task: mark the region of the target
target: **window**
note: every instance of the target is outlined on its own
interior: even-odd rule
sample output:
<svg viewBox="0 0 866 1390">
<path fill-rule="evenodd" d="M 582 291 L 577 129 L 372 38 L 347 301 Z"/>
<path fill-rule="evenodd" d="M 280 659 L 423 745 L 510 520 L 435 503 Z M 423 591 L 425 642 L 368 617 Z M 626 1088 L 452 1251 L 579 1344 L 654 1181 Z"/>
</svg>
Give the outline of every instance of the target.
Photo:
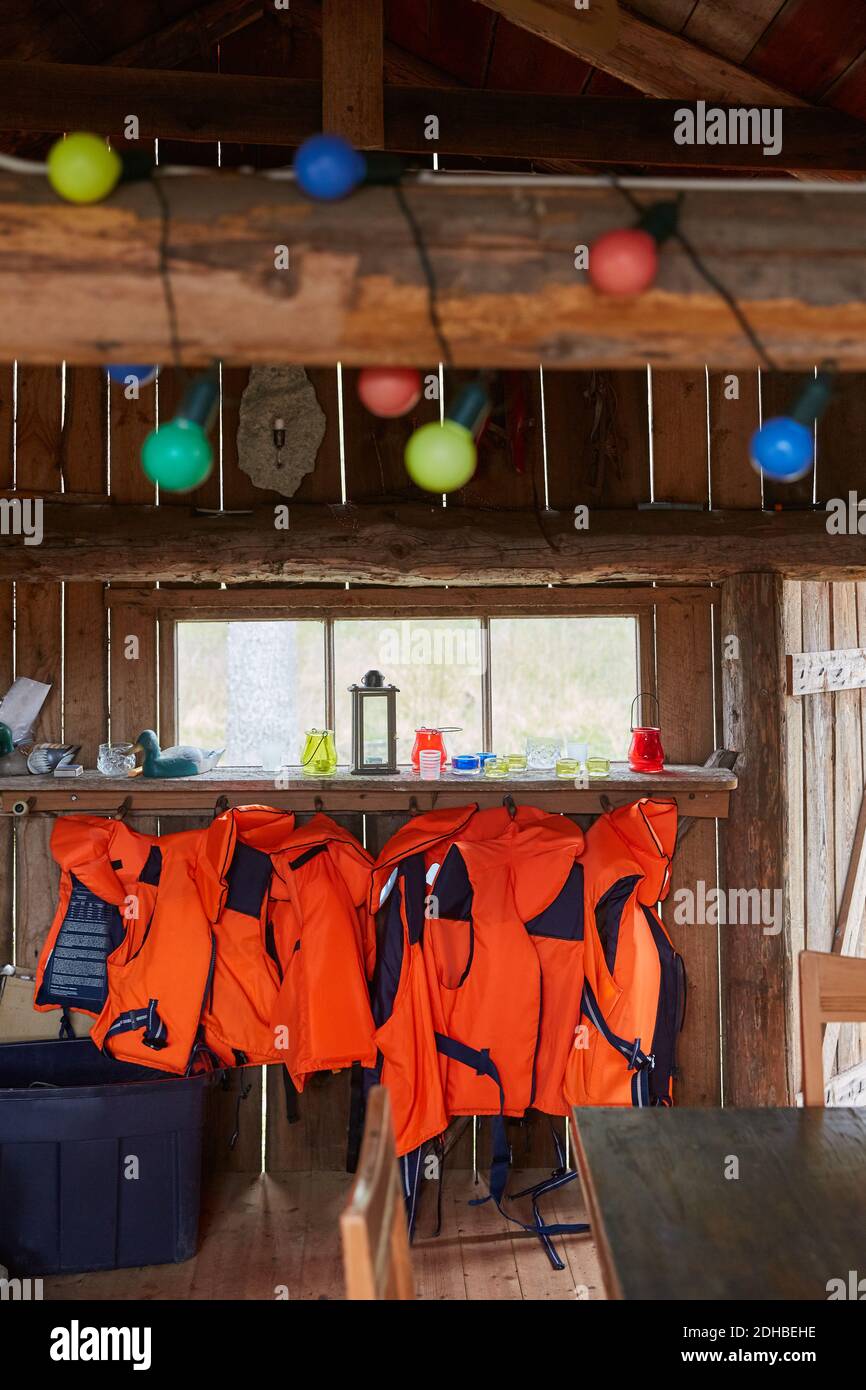
<svg viewBox="0 0 866 1390">
<path fill-rule="evenodd" d="M 351 708 L 348 688 L 373 667 L 382 671 L 386 680 L 398 686 L 398 762 L 408 764 L 417 726 L 459 726 L 447 741 L 451 751 L 521 752 L 530 733 L 587 742 L 592 753 L 617 759 L 626 757 L 630 704 L 636 692 L 638 621 L 632 613 L 613 616 L 341 618 L 338 609 L 320 619 L 228 620 L 180 620 L 176 624 L 177 741 L 225 748 L 223 767 L 274 766 L 274 759 L 297 765 L 307 728 L 334 727 L 340 764 L 350 762 Z"/>
</svg>

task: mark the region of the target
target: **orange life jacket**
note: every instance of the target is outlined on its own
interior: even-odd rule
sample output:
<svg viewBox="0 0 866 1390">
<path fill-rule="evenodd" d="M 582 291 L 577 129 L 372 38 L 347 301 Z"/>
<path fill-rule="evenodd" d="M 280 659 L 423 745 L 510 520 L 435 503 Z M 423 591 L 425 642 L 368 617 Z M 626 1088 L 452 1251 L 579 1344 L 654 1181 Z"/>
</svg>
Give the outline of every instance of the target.
<svg viewBox="0 0 866 1390">
<path fill-rule="evenodd" d="M 584 967 L 585 977 L 581 1017 L 566 1069 L 565 1094 L 570 1105 L 671 1105 L 676 1039 L 682 1025 L 685 999 L 685 978 L 682 959 L 674 949 L 655 907 L 668 893 L 677 826 L 676 802 L 645 799 L 600 816 L 587 832 L 583 859 L 586 887 Z"/>
<path fill-rule="evenodd" d="M 110 930 L 103 932 L 103 1003 L 89 997 L 90 1011 L 99 1013 L 90 1037 L 120 1059 L 182 1074 L 201 1064 L 236 1065 L 286 1062 L 299 1090 L 308 1071 L 375 1058 L 366 977 L 372 966 L 372 928 L 365 901 L 371 859 L 353 837 L 323 815 L 296 829 L 293 816 L 264 806 L 231 809 L 203 828 L 155 838 L 94 818 L 67 817 L 58 822 L 51 841 L 64 872 L 57 914 L 43 951 L 36 991 L 36 1007 L 81 1006 L 81 1000 L 64 998 L 57 985 L 58 959 L 75 947 L 81 919 L 110 920 Z"/>
<path fill-rule="evenodd" d="M 399 1155 L 408 1153 L 444 1130 L 453 1115 L 522 1116 L 530 1105 L 554 1115 L 566 1114 L 562 1079 L 578 1018 L 583 977 L 583 832 L 566 818 L 521 805 L 512 816 L 506 808 L 478 811 L 476 807 L 438 811 L 414 818 L 387 843 L 374 866 L 372 908 L 383 906 L 387 912 L 373 991 L 382 1082 L 390 1089 Z"/>
</svg>

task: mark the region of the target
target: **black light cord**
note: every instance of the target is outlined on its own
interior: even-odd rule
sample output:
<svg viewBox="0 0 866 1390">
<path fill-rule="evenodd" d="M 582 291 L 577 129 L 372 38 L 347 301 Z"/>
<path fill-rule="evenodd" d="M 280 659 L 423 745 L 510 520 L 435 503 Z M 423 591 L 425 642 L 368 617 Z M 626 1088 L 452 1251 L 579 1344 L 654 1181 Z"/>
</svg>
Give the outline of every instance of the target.
<svg viewBox="0 0 866 1390">
<path fill-rule="evenodd" d="M 423 272 L 427 288 L 429 320 L 439 347 L 440 359 L 448 368 L 453 366 L 452 354 L 444 330 L 439 311 L 437 282 L 422 230 L 408 201 L 401 182 L 393 184 L 396 199 L 409 229 Z"/>
<path fill-rule="evenodd" d="M 699 274 L 728 307 L 736 319 L 746 337 L 755 350 L 764 368 L 775 373 L 779 369 L 748 318 L 736 297 L 707 266 L 690 240 L 677 225 L 673 233 Z M 615 175 L 610 175 L 612 184 L 638 214 L 643 215 L 647 210 L 619 180 Z M 681 192 L 677 199 L 678 209 L 684 199 L 685 193 Z"/>
<path fill-rule="evenodd" d="M 168 323 L 173 364 L 182 379 L 187 375 L 181 361 L 181 347 L 176 303 L 170 273 L 170 256 L 171 211 L 168 198 L 157 169 L 153 173 L 150 181 L 160 208 L 160 238 L 158 260 L 158 271 L 160 278 Z"/>
</svg>

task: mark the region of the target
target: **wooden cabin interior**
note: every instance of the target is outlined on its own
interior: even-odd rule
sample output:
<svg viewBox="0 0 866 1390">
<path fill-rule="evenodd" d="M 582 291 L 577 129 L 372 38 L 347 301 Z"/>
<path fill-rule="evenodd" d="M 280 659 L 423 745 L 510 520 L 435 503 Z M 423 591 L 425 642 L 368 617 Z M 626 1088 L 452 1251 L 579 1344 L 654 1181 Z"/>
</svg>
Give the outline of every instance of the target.
<svg viewBox="0 0 866 1390">
<path fill-rule="evenodd" d="M 824 1072 L 804 1107 L 800 953 L 853 961 L 866 953 L 866 525 L 858 509 L 865 417 L 866 8 L 855 0 L 595 0 L 586 8 L 550 0 L 290 0 L 19 1 L 0 22 L 0 697 L 22 676 L 50 686 L 27 743 L 69 745 L 81 776 L 0 767 L 0 965 L 10 965 L 0 1003 L 0 1112 L 3 1047 L 20 1039 L 56 1039 L 57 1014 L 30 1013 L 32 982 L 57 909 L 60 875 L 50 836 L 72 814 L 111 818 L 148 837 L 206 829 L 233 807 L 255 804 L 335 820 L 375 859 L 398 831 L 435 810 L 529 804 L 588 831 L 609 810 L 654 795 L 676 804 L 679 828 L 660 916 L 689 981 L 672 1098 L 658 1115 L 602 1108 L 506 1119 L 514 1191 L 581 1167 L 541 1200 L 546 1221 L 590 1226 L 555 1238 L 560 1269 L 532 1233 L 531 1205 L 486 1203 L 491 1127 L 468 1115 L 452 1121 L 437 1182 L 423 1183 L 407 1258 L 387 1103 L 380 1100 L 365 1149 L 402 1273 L 386 1285 L 343 1270 L 366 1249 L 364 1195 L 347 1166 L 347 1130 L 358 1078 L 346 1066 L 310 1075 L 292 1116 L 281 1065 L 220 1068 L 205 1095 L 201 1215 L 195 1252 L 182 1261 L 46 1274 L 45 1300 L 340 1300 L 348 1296 L 459 1300 L 822 1297 L 866 1233 L 866 1034 L 851 982 L 812 1024 Z M 212 470 L 189 491 L 157 486 L 140 463 L 145 438 L 174 417 L 202 372 L 216 383 Z M 474 382 L 487 400 L 474 475 L 447 495 L 417 485 L 403 460 L 411 435 L 441 418 Z M 593 243 L 661 203 L 678 207 L 654 283 L 626 298 L 590 284 Z M 339 201 L 316 201 L 287 176 L 300 146 L 322 130 L 403 160 Z M 353 776 L 349 687 L 372 667 L 397 685 L 398 771 Z M 108 139 L 127 161 L 124 179 L 105 200 L 79 207 L 49 186 L 44 164 L 59 138 L 82 129 Z M 646 1229 L 622 1230 L 641 1123 L 692 1125 L 659 1137 L 653 1171 L 671 1164 L 655 1203 L 698 1254 L 673 1258 L 665 1275 Z M 229 747 L 220 764 L 193 777 L 111 779 L 96 770 L 100 744 L 136 742 L 149 729 L 162 746 Z M 812 459 L 793 482 L 755 466 L 753 434 L 826 378 L 830 402 L 806 418 Z M 698 1155 L 759 1154 L 763 1187 L 718 1225 L 710 1274 L 699 1216 L 719 1182 Z M 448 752 L 518 754 L 501 776 L 420 778 L 409 762 L 418 726 L 459 726 Z M 812 1172 L 815 1228 L 785 1244 L 795 1219 L 766 1173 L 824 1139 L 829 1176 Z M 679 110 L 778 112 L 781 147 L 771 139 L 675 139 Z M 419 369 L 423 390 L 406 414 L 377 417 L 358 396 L 361 371 L 395 365 Z M 600 777 L 520 766 L 525 739 L 561 735 L 560 755 L 602 758 Z M 308 728 L 336 730 L 337 774 L 310 778 L 301 763 Z M 627 760 L 632 726 L 660 728 L 665 772 L 635 772 Z M 158 362 L 158 378 L 130 391 L 107 365 Z M 794 1126 L 775 1159 L 761 1117 Z M 775 1254 L 752 1281 L 756 1222 Z M 439 639 L 472 648 L 466 661 L 442 655 Z"/>
</svg>

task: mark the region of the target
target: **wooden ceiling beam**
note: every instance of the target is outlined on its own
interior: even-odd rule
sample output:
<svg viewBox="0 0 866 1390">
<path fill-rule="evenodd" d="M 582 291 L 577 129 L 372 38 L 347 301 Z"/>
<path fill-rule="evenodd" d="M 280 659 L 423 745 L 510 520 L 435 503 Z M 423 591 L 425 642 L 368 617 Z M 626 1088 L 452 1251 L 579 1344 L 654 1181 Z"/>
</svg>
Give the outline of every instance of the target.
<svg viewBox="0 0 866 1390">
<path fill-rule="evenodd" d="M 618 35 L 612 45 L 594 42 L 591 29 L 584 23 L 585 14 L 562 0 L 480 0 L 485 5 L 509 21 L 652 96 L 682 100 L 702 99 L 716 103 L 736 105 L 743 102 L 767 106 L 795 106 L 805 104 L 801 99 L 684 38 L 653 24 L 621 5 Z"/>
<path fill-rule="evenodd" d="M 383 48 L 384 24 L 382 0 L 368 0 L 361 6 L 354 0 L 322 0 L 322 130 L 341 135 L 359 149 L 382 149 L 385 143 L 383 96 Z"/>
<path fill-rule="evenodd" d="M 272 505 L 247 513 L 204 514 L 182 506 L 75 505 L 58 502 L 44 504 L 42 544 L 29 546 L 13 536 L 0 543 L 0 578 L 22 581 L 78 581 L 97 575 L 110 581 L 353 582 L 368 584 L 510 585 L 609 582 L 703 583 L 724 579 L 744 570 L 778 573 L 798 580 L 866 579 L 866 543 L 861 536 L 828 536 L 823 513 L 592 511 L 590 529 L 576 532 L 571 512 L 526 513 L 418 503 L 340 507 L 290 503 L 290 529 L 275 532 Z"/>
<path fill-rule="evenodd" d="M 289 181 L 224 173 L 162 176 L 169 217 L 167 265 L 179 328 L 178 353 L 185 363 L 297 361 L 311 365 L 451 362 L 466 367 L 693 367 L 695 362 L 729 370 L 756 366 L 757 355 L 727 303 L 704 277 L 675 238 L 666 244 L 655 286 L 635 300 L 599 296 L 574 264 L 574 247 L 634 218 L 621 192 L 607 187 L 558 186 L 530 175 L 516 183 L 433 174 L 403 182 L 412 223 L 391 188 L 371 186 L 338 203 L 311 202 Z M 172 361 L 160 254 L 163 238 L 161 203 L 149 181 L 122 184 L 106 202 L 83 208 L 58 200 L 43 177 L 2 173 L 0 184 L 0 361 L 48 362 Z M 842 369 L 866 370 L 866 196 L 844 189 L 800 193 L 798 185 L 732 189 L 722 182 L 716 190 L 684 190 L 681 227 L 710 273 L 733 295 L 781 369 L 811 370 L 816 361 L 834 359 Z M 431 315 L 428 281 L 415 237 L 422 236 L 435 280 L 438 314 Z M 275 269 L 275 246 L 289 248 L 289 269 Z M 638 195 L 647 202 L 660 197 L 649 188 Z"/>
<path fill-rule="evenodd" d="M 830 108 L 792 108 L 783 114 L 783 151 L 778 157 L 763 156 L 761 145 L 741 144 L 691 146 L 674 143 L 676 100 L 540 95 L 483 90 L 467 95 L 464 90 L 421 87 L 388 87 L 370 115 L 343 115 L 331 104 L 322 122 L 322 85 L 315 81 L 184 72 L 0 61 L 0 129 L 50 133 L 85 127 L 121 140 L 127 113 L 138 115 L 142 137 L 294 146 L 323 127 L 334 131 L 350 124 L 356 145 L 426 156 L 434 150 L 451 155 L 580 162 L 584 165 L 691 168 L 699 161 L 710 169 L 770 172 L 781 168 L 810 172 L 866 172 L 866 125 Z M 425 122 L 430 113 L 438 116 L 440 135 L 438 143 L 425 139 Z M 343 107 L 362 101 L 352 93 L 343 99 Z"/>
</svg>

